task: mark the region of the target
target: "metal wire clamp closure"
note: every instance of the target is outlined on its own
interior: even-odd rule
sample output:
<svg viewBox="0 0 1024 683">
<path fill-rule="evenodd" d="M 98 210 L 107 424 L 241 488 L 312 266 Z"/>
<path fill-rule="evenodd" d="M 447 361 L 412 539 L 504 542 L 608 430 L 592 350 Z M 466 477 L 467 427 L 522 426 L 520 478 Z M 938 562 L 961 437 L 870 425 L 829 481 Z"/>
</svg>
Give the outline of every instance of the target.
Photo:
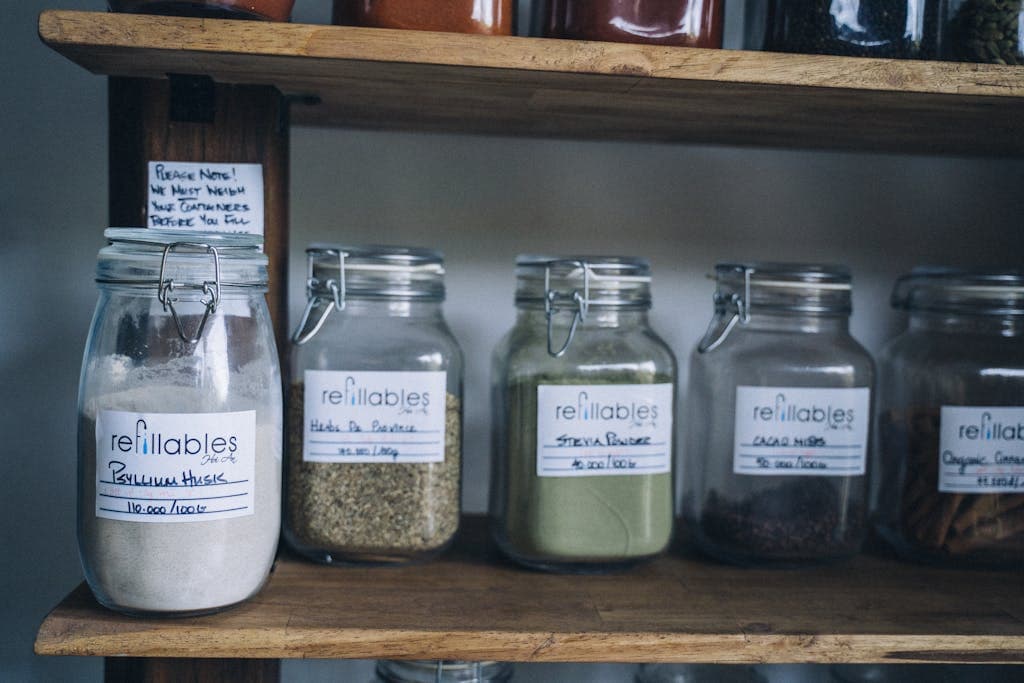
<svg viewBox="0 0 1024 683">
<path fill-rule="evenodd" d="M 564 355 L 574 338 L 579 324 L 585 322 L 590 303 L 590 282 L 593 274 L 590 265 L 585 261 L 562 261 L 556 263 L 573 265 L 583 270 L 583 294 L 574 289 L 570 295 L 551 290 L 550 282 L 552 262 L 545 265 L 544 287 L 545 315 L 547 323 L 547 352 L 553 357 L 557 358 Z M 558 304 L 560 300 L 575 306 L 573 317 L 567 337 L 561 347 L 555 352 L 553 341 L 553 317 L 561 310 Z"/>
<path fill-rule="evenodd" d="M 302 318 L 292 338 L 293 343 L 297 345 L 303 345 L 315 336 L 325 323 L 328 317 L 333 310 L 343 311 L 346 306 L 346 287 L 345 260 L 349 254 L 343 251 L 331 249 L 315 253 L 309 253 L 307 259 L 307 278 L 306 282 L 307 302 Z M 338 280 L 329 279 L 322 283 L 314 276 L 314 257 L 322 254 L 338 256 L 339 274 Z M 324 307 L 315 324 L 307 331 L 307 327 L 314 308 L 322 303 L 323 298 L 320 293 L 326 288 L 331 294 L 333 301 Z"/>
<path fill-rule="evenodd" d="M 182 242 L 168 243 L 163 250 L 158 280 L 158 299 L 165 311 L 169 310 L 175 323 L 180 338 L 189 345 L 195 344 L 201 339 L 203 332 L 211 314 L 216 312 L 221 296 L 221 270 L 218 249 L 207 244 Z M 195 334 L 190 336 L 185 333 L 182 322 L 174 306 L 178 299 L 171 296 L 175 288 L 174 279 L 164 279 L 167 262 L 171 253 L 178 247 L 187 247 L 199 249 L 205 249 L 207 254 L 212 254 L 214 265 L 215 277 L 213 282 L 204 281 L 200 287 L 204 295 L 210 298 L 199 301 L 205 305 L 205 311 Z"/>
<path fill-rule="evenodd" d="M 713 295 L 716 311 L 720 308 L 724 310 L 732 309 L 733 313 L 726 322 L 722 323 L 722 317 L 717 314 L 708 329 L 698 346 L 698 353 L 702 354 L 714 350 L 720 346 L 738 323 L 746 324 L 750 322 L 751 278 L 756 270 L 752 268 L 744 268 L 744 292 L 742 296 L 736 293 L 731 294 L 728 298 L 723 297 L 721 293 L 717 291 Z"/>
</svg>

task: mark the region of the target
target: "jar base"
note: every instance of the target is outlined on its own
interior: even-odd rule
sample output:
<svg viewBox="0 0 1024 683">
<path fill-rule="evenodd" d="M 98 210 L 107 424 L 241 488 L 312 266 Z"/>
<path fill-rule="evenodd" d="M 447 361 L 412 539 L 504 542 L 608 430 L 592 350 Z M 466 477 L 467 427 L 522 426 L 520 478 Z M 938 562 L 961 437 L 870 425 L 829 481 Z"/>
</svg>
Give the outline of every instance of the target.
<svg viewBox="0 0 1024 683">
<path fill-rule="evenodd" d="M 94 597 L 101 606 L 114 612 L 135 618 L 183 619 L 206 616 L 223 612 L 233 609 L 249 601 L 259 593 L 267 582 L 265 580 L 257 589 L 243 599 L 223 605 L 190 610 L 172 611 L 139 609 L 123 606 L 106 599 L 92 591 Z"/>
<path fill-rule="evenodd" d="M 219 19 L 250 20 L 274 20 L 261 14 L 240 9 L 211 7 L 201 2 L 183 2 L 179 0 L 168 0 L 164 2 L 148 2 L 133 6 L 129 3 L 124 3 L 125 9 L 117 9 L 118 12 L 168 16 L 186 16 Z"/>
<path fill-rule="evenodd" d="M 730 545 L 725 545 L 709 539 L 700 533 L 695 540 L 694 546 L 700 553 L 713 560 L 726 564 L 742 567 L 776 569 L 784 570 L 823 566 L 841 563 L 850 559 L 860 553 L 861 543 L 846 547 L 833 553 L 812 555 L 796 553 L 780 554 L 768 554 L 752 552 Z"/>
<path fill-rule="evenodd" d="M 308 546 L 298 541 L 289 533 L 284 536 L 290 548 L 302 558 L 324 565 L 343 567 L 397 566 L 417 564 L 427 562 L 439 556 L 451 546 L 454 540 L 454 536 L 444 543 L 434 548 L 414 551 L 380 550 L 333 550 Z"/>
</svg>

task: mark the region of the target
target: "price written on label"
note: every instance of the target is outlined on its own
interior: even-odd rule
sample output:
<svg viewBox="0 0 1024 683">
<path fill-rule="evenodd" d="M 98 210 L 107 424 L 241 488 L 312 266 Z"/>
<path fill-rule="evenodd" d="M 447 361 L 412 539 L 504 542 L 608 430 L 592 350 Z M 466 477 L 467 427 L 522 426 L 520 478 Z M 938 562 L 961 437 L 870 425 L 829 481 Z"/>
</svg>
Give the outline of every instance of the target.
<svg viewBox="0 0 1024 683">
<path fill-rule="evenodd" d="M 149 162 L 148 178 L 147 227 L 155 229 L 264 234 L 264 194 L 262 165 L 258 164 L 159 162 Z"/>
</svg>

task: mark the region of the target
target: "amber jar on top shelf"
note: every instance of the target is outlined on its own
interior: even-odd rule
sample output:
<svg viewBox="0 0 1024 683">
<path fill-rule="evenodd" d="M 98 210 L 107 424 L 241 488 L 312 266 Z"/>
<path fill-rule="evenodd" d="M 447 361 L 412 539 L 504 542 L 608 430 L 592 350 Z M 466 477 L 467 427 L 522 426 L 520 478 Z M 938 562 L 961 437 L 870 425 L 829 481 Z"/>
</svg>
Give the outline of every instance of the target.
<svg viewBox="0 0 1024 683">
<path fill-rule="evenodd" d="M 724 3 L 720 0 L 535 0 L 537 4 L 534 16 L 534 32 L 546 37 L 692 47 L 719 48 L 723 45 Z"/>
<path fill-rule="evenodd" d="M 118 12 L 242 19 L 261 19 L 286 22 L 290 20 L 294 0 L 109 0 L 108 5 L 112 11 Z"/>
<path fill-rule="evenodd" d="M 337 25 L 351 25 L 376 28 L 384 28 L 494 35 L 511 35 L 515 33 L 516 0 L 334 0 L 333 23 Z"/>
</svg>

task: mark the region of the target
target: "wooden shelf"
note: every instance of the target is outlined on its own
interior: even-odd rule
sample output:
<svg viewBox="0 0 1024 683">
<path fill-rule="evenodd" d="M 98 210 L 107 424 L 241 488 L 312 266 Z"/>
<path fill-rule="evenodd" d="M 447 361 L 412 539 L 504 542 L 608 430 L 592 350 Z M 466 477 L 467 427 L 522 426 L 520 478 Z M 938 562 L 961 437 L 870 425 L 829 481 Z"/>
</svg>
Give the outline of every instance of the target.
<svg viewBox="0 0 1024 683">
<path fill-rule="evenodd" d="M 269 584 L 254 600 L 225 613 L 201 618 L 161 620 L 122 617 L 99 607 L 83 584 L 48 615 L 37 636 L 36 653 L 50 655 L 233 658 L 402 658 L 537 661 L 636 662 L 661 661 L 742 663 L 779 662 L 886 662 L 1024 663 L 1024 594 L 1019 573 L 935 570 L 867 556 L 839 566 L 793 571 L 744 570 L 671 555 L 626 573 L 604 576 L 550 575 L 517 568 L 491 555 L 482 518 L 469 517 L 456 547 L 437 562 L 403 568 L 341 568 L 316 566 L 290 557 L 280 559 Z"/>
<path fill-rule="evenodd" d="M 96 74 L 160 79 L 169 73 L 205 74 L 220 82 L 274 85 L 287 94 L 319 98 L 320 104 L 293 108 L 293 121 L 301 124 L 494 134 L 969 155 L 1024 156 L 1024 67 L 795 55 L 521 38 L 509 38 L 327 26 L 159 17 L 47 10 L 39 19 L 40 36 L 49 46 Z"/>
</svg>

